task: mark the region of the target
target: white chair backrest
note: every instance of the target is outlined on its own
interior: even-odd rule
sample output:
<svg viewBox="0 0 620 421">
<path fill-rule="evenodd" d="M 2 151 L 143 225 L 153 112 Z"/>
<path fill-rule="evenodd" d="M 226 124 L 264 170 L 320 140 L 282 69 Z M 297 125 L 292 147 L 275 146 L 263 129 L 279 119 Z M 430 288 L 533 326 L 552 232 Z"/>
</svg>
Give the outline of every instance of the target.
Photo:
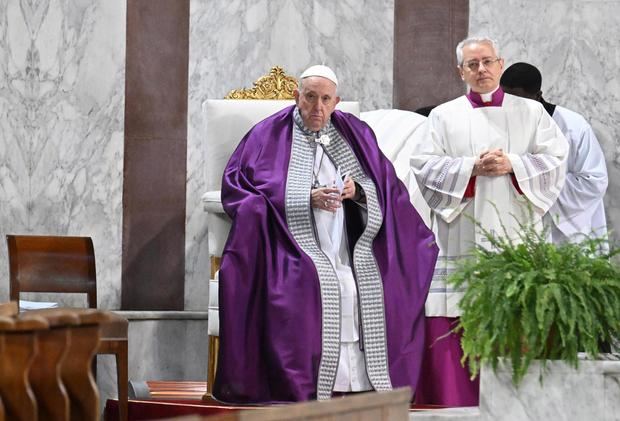
<svg viewBox="0 0 620 421">
<path fill-rule="evenodd" d="M 205 143 L 206 169 L 206 185 L 207 191 L 220 190 L 223 171 L 231 155 L 245 134 L 257 123 L 287 106 L 294 104 L 294 100 L 246 100 L 221 99 L 217 100 L 207 100 L 202 104 L 206 119 L 206 139 Z M 360 112 L 358 102 L 341 101 L 336 108 L 359 116 Z"/>
</svg>

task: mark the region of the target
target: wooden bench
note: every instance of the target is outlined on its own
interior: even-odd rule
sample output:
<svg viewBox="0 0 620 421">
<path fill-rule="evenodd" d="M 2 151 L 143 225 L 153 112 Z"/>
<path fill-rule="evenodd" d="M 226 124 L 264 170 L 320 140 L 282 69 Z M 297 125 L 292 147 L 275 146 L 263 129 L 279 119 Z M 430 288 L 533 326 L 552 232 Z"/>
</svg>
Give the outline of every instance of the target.
<svg viewBox="0 0 620 421">
<path fill-rule="evenodd" d="M 91 366 L 96 352 L 99 347 L 101 326 L 109 322 L 112 317 L 109 312 L 92 309 L 71 309 L 61 308 L 33 311 L 17 314 L 17 303 L 0 304 L 0 420 L 31 421 L 44 420 L 48 421 L 99 420 L 99 393 L 92 374 Z"/>
</svg>

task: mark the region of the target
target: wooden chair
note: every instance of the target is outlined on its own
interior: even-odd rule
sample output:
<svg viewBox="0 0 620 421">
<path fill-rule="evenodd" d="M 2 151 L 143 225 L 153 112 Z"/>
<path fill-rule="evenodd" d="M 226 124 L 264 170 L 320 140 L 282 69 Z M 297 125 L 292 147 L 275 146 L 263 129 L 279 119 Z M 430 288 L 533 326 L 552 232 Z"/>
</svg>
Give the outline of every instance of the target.
<svg viewBox="0 0 620 421">
<path fill-rule="evenodd" d="M 74 293 L 86 293 L 88 308 L 97 308 L 96 268 L 93 243 L 90 237 L 37 236 L 7 235 L 7 240 L 10 275 L 10 299 L 19 301 L 20 292 Z M 128 320 L 112 313 L 101 325 L 101 340 L 96 354 L 114 354 L 116 361 L 120 420 L 125 421 L 127 417 L 128 381 Z"/>
</svg>

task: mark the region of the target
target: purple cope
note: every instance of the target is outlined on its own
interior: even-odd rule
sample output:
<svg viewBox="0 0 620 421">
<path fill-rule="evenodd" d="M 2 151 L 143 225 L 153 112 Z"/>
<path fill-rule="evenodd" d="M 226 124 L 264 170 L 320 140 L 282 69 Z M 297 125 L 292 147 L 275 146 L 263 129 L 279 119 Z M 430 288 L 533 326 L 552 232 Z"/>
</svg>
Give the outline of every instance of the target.
<svg viewBox="0 0 620 421">
<path fill-rule="evenodd" d="M 321 300 L 317 270 L 312 261 L 299 247 L 288 228 L 285 205 L 286 183 L 291 152 L 294 105 L 265 119 L 253 127 L 240 142 L 225 168 L 222 185 L 222 203 L 233 222 L 223 254 L 219 278 L 220 344 L 213 396 L 221 401 L 240 404 L 302 401 L 316 399 L 318 370 L 321 359 Z M 389 376 L 393 387 L 409 386 L 415 390 L 419 376 L 424 344 L 424 306 L 438 252 L 434 237 L 410 202 L 406 187 L 397 177 L 392 164 L 380 151 L 374 134 L 368 125 L 351 114 L 334 111 L 330 119 L 337 130 L 350 145 L 363 170 L 374 181 L 384 221 L 371 246 L 383 283 Z"/>
</svg>

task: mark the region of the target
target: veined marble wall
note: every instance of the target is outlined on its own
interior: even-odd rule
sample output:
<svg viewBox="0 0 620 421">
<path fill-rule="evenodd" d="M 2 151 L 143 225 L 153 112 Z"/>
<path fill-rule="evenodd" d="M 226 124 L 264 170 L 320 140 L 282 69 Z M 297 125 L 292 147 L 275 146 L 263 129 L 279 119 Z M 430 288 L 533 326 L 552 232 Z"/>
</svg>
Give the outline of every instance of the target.
<svg viewBox="0 0 620 421">
<path fill-rule="evenodd" d="M 126 0 L 0 0 L 0 225 L 2 233 L 89 235 L 94 239 L 97 257 L 100 307 L 119 308 L 120 300 L 125 27 Z M 247 87 L 273 65 L 282 65 L 290 74 L 297 75 L 307 66 L 321 61 L 333 67 L 341 80 L 340 94 L 344 99 L 361 101 L 362 110 L 392 107 L 392 80 L 394 0 L 191 0 L 186 251 L 186 309 L 205 310 L 208 268 L 205 216 L 200 198 L 204 191 L 204 122 L 200 105 L 206 98 L 221 98 L 232 88 Z M 533 0 L 470 0 L 470 33 L 489 33 L 500 41 L 508 65 L 514 61 L 528 60 L 542 69 L 544 80 L 543 88 L 548 99 L 584 114 L 593 126 L 606 153 L 610 182 L 606 203 L 610 229 L 620 229 L 620 124 L 620 85 L 616 69 L 620 67 L 616 29 L 620 27 L 619 0 L 558 0 L 550 3 Z M 0 238 L 0 300 L 8 298 L 8 275 L 5 240 Z"/>
<path fill-rule="evenodd" d="M 290 75 L 298 75 L 311 64 L 324 63 L 334 69 L 340 80 L 339 93 L 343 100 L 360 100 L 362 110 L 391 108 L 392 100 L 394 0 L 258 0 L 191 0 L 189 86 L 188 160 L 186 251 L 186 309 L 204 309 L 209 271 L 206 231 L 206 218 L 200 198 L 205 191 L 203 137 L 205 132 L 201 104 L 208 98 L 222 98 L 230 89 L 252 87 L 252 82 L 269 71 L 272 66 L 281 65 Z"/>
<path fill-rule="evenodd" d="M 99 305 L 105 308 L 119 308 L 120 302 L 122 189 L 126 0 L 0 0 L 0 230 L 2 234 L 85 235 L 93 238 L 97 262 Z M 0 238 L 0 300 L 8 300 L 8 268 L 5 240 Z"/>
<path fill-rule="evenodd" d="M 618 37 L 620 0 L 563 0 L 549 1 L 527 0 L 470 0 L 470 34 L 486 34 L 498 40 L 507 66 L 519 61 L 528 62 L 540 68 L 543 78 L 543 93 L 546 100 L 564 106 L 580 113 L 590 122 L 604 151 L 609 175 L 609 185 L 605 199 L 608 227 L 613 230 L 611 238 L 620 241 L 620 80 L 617 75 L 620 64 L 620 42 Z"/>
</svg>

